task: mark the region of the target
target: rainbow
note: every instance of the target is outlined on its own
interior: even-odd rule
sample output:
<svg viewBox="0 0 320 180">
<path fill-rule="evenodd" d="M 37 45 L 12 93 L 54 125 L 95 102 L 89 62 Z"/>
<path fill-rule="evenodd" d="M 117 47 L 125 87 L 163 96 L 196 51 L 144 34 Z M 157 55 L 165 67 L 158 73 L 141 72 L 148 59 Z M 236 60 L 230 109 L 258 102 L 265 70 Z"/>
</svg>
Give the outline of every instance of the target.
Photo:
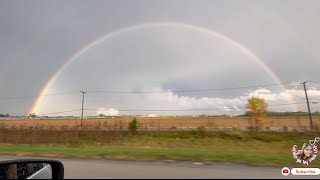
<svg viewBox="0 0 320 180">
<path fill-rule="evenodd" d="M 243 53 L 250 57 L 253 60 L 261 67 L 265 70 L 270 77 L 278 84 L 282 84 L 281 80 L 272 69 L 265 64 L 264 61 L 248 48 L 242 44 L 223 34 L 219 32 L 200 26 L 182 23 L 172 22 L 157 22 L 155 23 L 147 23 L 129 26 L 110 32 L 102 36 L 97 38 L 88 44 L 85 45 L 77 51 L 65 61 L 51 77 L 47 82 L 40 92 L 38 96 L 32 106 L 30 112 L 37 112 L 43 96 L 47 93 L 47 91 L 56 80 L 63 71 L 68 66 L 84 54 L 98 45 L 113 37 L 130 31 L 139 29 L 144 28 L 156 27 L 165 26 L 172 26 L 192 29 L 193 30 L 204 33 L 209 35 L 220 39 L 238 48 Z M 294 108 L 297 112 L 298 107 L 294 105 Z M 286 90 L 285 86 L 282 85 L 282 89 Z M 290 101 L 294 102 L 293 98 L 291 97 Z"/>
</svg>

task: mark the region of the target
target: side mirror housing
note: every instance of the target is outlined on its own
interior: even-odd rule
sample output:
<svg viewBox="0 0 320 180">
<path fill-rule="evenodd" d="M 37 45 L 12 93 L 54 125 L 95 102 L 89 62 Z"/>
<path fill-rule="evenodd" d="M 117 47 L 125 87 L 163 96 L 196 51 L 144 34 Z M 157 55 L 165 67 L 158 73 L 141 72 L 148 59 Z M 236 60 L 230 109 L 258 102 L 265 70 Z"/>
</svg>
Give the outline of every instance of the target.
<svg viewBox="0 0 320 180">
<path fill-rule="evenodd" d="M 4 161 L 0 162 L 0 179 L 63 179 L 64 177 L 64 168 L 63 163 L 57 160 L 39 159 L 19 159 L 17 160 L 12 160 Z"/>
</svg>

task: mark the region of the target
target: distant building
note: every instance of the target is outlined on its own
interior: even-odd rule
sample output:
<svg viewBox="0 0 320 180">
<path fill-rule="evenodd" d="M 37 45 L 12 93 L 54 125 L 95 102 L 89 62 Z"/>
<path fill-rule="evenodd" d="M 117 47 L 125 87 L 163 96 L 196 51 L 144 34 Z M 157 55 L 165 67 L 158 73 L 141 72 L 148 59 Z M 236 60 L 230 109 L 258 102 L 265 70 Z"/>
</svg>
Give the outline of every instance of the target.
<svg viewBox="0 0 320 180">
<path fill-rule="evenodd" d="M 159 117 L 157 115 L 153 114 L 149 114 L 148 117 Z"/>
</svg>

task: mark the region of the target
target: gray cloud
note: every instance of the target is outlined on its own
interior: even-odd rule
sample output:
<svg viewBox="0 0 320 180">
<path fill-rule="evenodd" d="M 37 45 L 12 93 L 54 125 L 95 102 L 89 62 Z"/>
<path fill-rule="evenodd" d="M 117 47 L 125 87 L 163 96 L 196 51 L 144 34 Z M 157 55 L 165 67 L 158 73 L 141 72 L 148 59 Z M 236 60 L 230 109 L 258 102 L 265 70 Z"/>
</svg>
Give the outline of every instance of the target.
<svg viewBox="0 0 320 180">
<path fill-rule="evenodd" d="M 98 37 L 121 28 L 137 24 L 155 22 L 181 22 L 208 28 L 224 34 L 251 49 L 285 82 L 311 80 L 317 80 L 320 55 L 318 51 L 320 37 L 316 35 L 320 28 L 320 14 L 318 1 L 244 1 L 184 1 L 67 1 L 34 1 L 23 2 L 15 1 L 0 1 L 0 22 L 1 26 L 0 37 L 0 88 L 2 97 L 14 97 L 27 96 L 27 98 L 7 99 L 0 99 L 1 113 L 24 114 L 30 109 L 38 93 L 54 73 L 69 57 L 86 44 Z M 218 39 L 210 38 L 203 34 L 184 29 L 171 28 L 164 29 L 151 29 L 142 32 L 138 31 L 124 34 L 102 44 L 85 54 L 76 62 L 66 69 L 49 92 L 77 91 L 81 89 L 130 91 L 151 90 L 168 90 L 234 87 L 274 83 L 271 77 L 238 49 Z M 166 107 L 166 101 L 151 101 L 146 104 L 147 97 L 143 95 L 107 96 L 88 94 L 88 106 L 95 108 L 129 108 Z M 220 98 L 225 100 L 245 96 L 249 89 L 240 89 L 232 91 L 213 91 L 186 93 L 175 93 L 171 95 L 180 98 L 180 103 L 167 104 L 169 108 L 181 108 L 185 99 L 203 103 L 202 98 Z M 61 96 L 48 97 L 43 105 L 43 113 L 78 108 L 79 96 L 75 94 Z M 276 86 L 270 88 L 271 93 L 280 95 L 287 92 Z M 319 88 L 314 84 L 311 94 Z M 62 101 L 66 106 L 58 106 Z M 312 96 L 315 100 L 318 96 Z"/>
</svg>

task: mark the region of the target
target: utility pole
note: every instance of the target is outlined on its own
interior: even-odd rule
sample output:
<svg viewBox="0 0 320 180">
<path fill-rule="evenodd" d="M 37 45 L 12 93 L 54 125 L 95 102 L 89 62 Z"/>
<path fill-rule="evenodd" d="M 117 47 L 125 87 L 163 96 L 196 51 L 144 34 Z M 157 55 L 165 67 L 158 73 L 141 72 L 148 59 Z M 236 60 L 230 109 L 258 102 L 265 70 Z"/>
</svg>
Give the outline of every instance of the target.
<svg viewBox="0 0 320 180">
<path fill-rule="evenodd" d="M 305 83 L 307 82 L 302 82 L 302 83 L 304 87 L 305 94 L 307 102 L 307 104 L 309 116 L 311 128 L 311 130 L 313 130 L 313 126 L 312 117 L 311 115 L 309 102 L 307 92 Z"/>
<path fill-rule="evenodd" d="M 82 122 L 83 120 L 83 114 L 84 100 L 84 94 L 87 93 L 83 91 L 79 91 L 82 93 L 82 106 L 81 119 L 81 128 L 83 124 Z"/>
</svg>

